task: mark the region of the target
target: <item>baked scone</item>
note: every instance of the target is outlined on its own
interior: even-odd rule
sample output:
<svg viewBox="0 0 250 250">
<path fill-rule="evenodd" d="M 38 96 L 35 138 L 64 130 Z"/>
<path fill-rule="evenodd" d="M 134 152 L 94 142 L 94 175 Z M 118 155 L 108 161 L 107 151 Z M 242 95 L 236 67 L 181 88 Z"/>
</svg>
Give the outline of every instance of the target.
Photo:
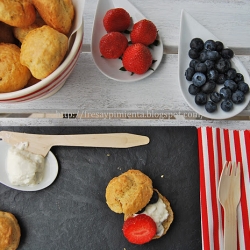
<svg viewBox="0 0 250 250">
<path fill-rule="evenodd" d="M 41 80 L 37 79 L 31 75 L 31 76 L 26 86 L 24 87 L 26 88 L 34 85 L 40 81 Z"/>
<path fill-rule="evenodd" d="M 13 33 L 16 38 L 22 43 L 26 35 L 32 30 L 36 28 L 43 27 L 41 26 L 45 25 L 45 23 L 41 17 L 37 17 L 35 21 L 35 22 L 30 25 L 26 27 L 14 27 L 13 29 Z"/>
<path fill-rule="evenodd" d="M 43 26 L 30 31 L 25 37 L 21 46 L 21 51 L 20 60 L 22 64 L 28 67 L 34 77 L 38 79 L 42 79 L 46 77 L 54 71 L 60 64 L 63 60 L 68 48 L 68 40 L 67 36 L 61 33 L 47 25 Z"/>
<path fill-rule="evenodd" d="M 174 219 L 174 214 L 169 201 L 158 190 L 153 188 L 152 181 L 149 177 L 138 170 L 130 170 L 112 179 L 108 184 L 106 190 L 106 201 L 110 209 L 117 213 L 124 213 L 124 221 L 123 232 L 128 241 L 135 244 L 143 244 L 148 242 L 151 240 L 160 238 L 167 233 L 168 230 Z M 140 234 L 138 233 L 141 229 L 144 233 Z M 138 219 L 140 221 L 139 226 L 137 223 Z M 138 229 L 140 225 L 142 228 Z M 146 223 L 145 220 L 149 220 Z"/>
<path fill-rule="evenodd" d="M 8 212 L 6 212 L 0 211 L 0 250 L 13 250 L 17 249 L 20 241 L 21 233 L 20 227 L 16 218 L 14 215 Z"/>
<path fill-rule="evenodd" d="M 28 81 L 31 76 L 31 74 L 28 68 L 20 63 L 20 49 L 17 45 L 11 44 L 0 43 L 0 93 L 4 93 L 16 91 L 21 89 L 26 85 Z"/>
<path fill-rule="evenodd" d="M 66 35 L 69 33 L 74 17 L 74 7 L 71 0 L 59 0 L 61 1 L 55 0 L 33 0 L 33 3 L 41 16 L 46 23 L 50 26 L 62 33 Z"/>
<path fill-rule="evenodd" d="M 12 26 L 19 27 L 24 27 L 30 25 L 35 21 L 36 17 L 36 12 L 33 4 L 32 4 L 30 0 L 1 0 L 0 9 L 0 21 L 4 21 L 3 22 Z"/>
<path fill-rule="evenodd" d="M 12 27 L 7 24 L 6 24 L 2 22 L 0 22 L 0 43 L 15 43 L 16 41 L 14 36 L 13 33 Z"/>
<path fill-rule="evenodd" d="M 174 214 L 169 201 L 168 201 L 166 197 L 164 197 L 157 189 L 153 189 L 158 193 L 160 200 L 161 198 L 166 207 L 166 209 L 168 212 L 168 218 L 162 222 L 162 227 L 163 225 L 164 230 L 163 234 L 161 236 L 155 235 L 153 239 L 157 239 L 161 237 L 166 234 L 169 228 L 172 223 L 174 218 Z"/>
<path fill-rule="evenodd" d="M 124 213 L 128 217 L 137 212 L 142 208 L 146 206 L 150 200 L 152 196 L 153 192 L 152 180 L 145 174 L 138 170 L 129 170 L 117 177 L 114 177 L 108 184 L 106 190 L 106 200 L 107 204 L 111 210 L 117 213 Z"/>
</svg>

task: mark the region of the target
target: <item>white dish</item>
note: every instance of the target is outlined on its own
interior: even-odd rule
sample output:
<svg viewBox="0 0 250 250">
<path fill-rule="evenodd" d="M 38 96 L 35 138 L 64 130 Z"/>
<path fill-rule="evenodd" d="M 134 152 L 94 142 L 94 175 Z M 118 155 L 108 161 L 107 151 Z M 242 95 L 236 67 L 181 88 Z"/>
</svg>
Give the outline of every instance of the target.
<svg viewBox="0 0 250 250">
<path fill-rule="evenodd" d="M 35 100 L 47 98 L 54 94 L 61 89 L 72 72 L 76 64 L 81 51 L 83 40 L 84 33 L 83 28 L 82 17 L 85 1 L 72 0 L 76 11 L 76 17 L 74 20 L 72 27 L 72 31 L 77 29 L 76 33 L 71 40 L 70 48 L 64 60 L 57 69 L 48 76 L 35 84 L 31 86 L 24 88 L 20 90 L 7 93 L 0 93 L 0 103 L 12 103 L 27 102 Z"/>
<path fill-rule="evenodd" d="M 185 76 L 185 72 L 188 67 L 191 60 L 188 55 L 188 52 L 190 48 L 190 41 L 196 37 L 200 38 L 204 41 L 211 39 L 217 41 L 221 41 L 220 39 L 215 36 L 197 21 L 189 14 L 186 11 L 182 10 L 181 16 L 179 46 L 178 58 L 179 68 L 179 81 L 182 92 L 185 99 L 190 107 L 199 114 L 205 117 L 213 119 L 226 119 L 234 116 L 238 114 L 245 109 L 248 104 L 250 100 L 250 95 L 249 93 L 245 95 L 245 101 L 241 104 L 234 104 L 234 108 L 229 112 L 224 111 L 220 108 L 220 104 L 219 102 L 217 110 L 213 113 L 209 113 L 206 111 L 204 106 L 199 106 L 195 103 L 193 95 L 189 94 L 188 87 L 191 82 L 186 80 Z M 231 60 L 232 67 L 236 69 L 237 72 L 242 74 L 246 83 L 250 84 L 250 79 L 249 75 L 247 71 L 243 65 L 235 55 Z M 223 86 L 218 86 L 218 90 Z M 226 47 L 224 41 L 222 41 L 224 45 Z"/>
<path fill-rule="evenodd" d="M 6 169 L 6 162 L 7 158 L 6 158 L 10 145 L 1 140 L 0 143 L 0 182 L 5 185 L 14 189 L 24 191 L 37 191 L 45 188 L 52 184 L 57 176 L 58 172 L 58 163 L 56 158 L 52 152 L 50 150 L 49 152 L 45 159 L 45 168 L 44 177 L 42 181 L 39 184 L 31 186 L 24 187 L 22 186 L 16 186 L 11 184 L 8 178 L 7 172 Z"/>
<path fill-rule="evenodd" d="M 141 75 L 135 74 L 131 76 L 131 72 L 124 71 L 118 70 L 123 66 L 121 59 L 106 59 L 101 56 L 99 49 L 99 42 L 102 36 L 107 33 L 103 25 L 103 18 L 108 10 L 114 8 L 124 8 L 130 15 L 132 17 L 133 23 L 146 18 L 127 0 L 99 0 L 96 11 L 95 16 L 92 34 L 91 49 L 92 55 L 95 63 L 99 70 L 106 76 L 114 80 L 124 82 L 133 82 L 144 78 L 152 74 L 155 71 L 151 70 L 147 71 L 146 73 Z M 160 63 L 163 55 L 163 45 L 159 33 L 157 39 L 160 43 L 152 49 L 150 49 L 152 54 L 153 60 L 158 60 L 152 64 L 152 69 L 156 70 Z M 126 36 L 130 42 L 129 35 Z"/>
</svg>

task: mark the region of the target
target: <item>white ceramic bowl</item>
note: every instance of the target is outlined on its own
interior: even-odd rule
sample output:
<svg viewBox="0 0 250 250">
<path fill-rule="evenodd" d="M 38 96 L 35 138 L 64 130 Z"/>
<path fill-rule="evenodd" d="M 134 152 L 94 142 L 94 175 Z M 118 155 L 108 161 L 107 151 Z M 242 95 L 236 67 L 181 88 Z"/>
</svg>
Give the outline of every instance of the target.
<svg viewBox="0 0 250 250">
<path fill-rule="evenodd" d="M 33 100 L 41 99 L 46 98 L 54 94 L 62 87 L 72 71 L 75 65 L 80 54 L 83 40 L 83 24 L 76 32 L 74 41 L 71 49 L 66 57 L 59 67 L 52 73 L 47 77 L 43 79 L 37 83 L 29 87 L 17 91 L 6 93 L 0 93 L 0 103 L 6 103 L 25 102 Z"/>
</svg>

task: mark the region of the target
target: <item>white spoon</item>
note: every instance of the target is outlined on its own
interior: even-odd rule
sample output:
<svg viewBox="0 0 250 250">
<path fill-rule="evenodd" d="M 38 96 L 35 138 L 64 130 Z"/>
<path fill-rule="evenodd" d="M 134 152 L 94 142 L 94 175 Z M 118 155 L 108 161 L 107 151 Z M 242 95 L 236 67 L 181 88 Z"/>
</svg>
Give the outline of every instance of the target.
<svg viewBox="0 0 250 250">
<path fill-rule="evenodd" d="M 202 116 L 213 119 L 227 119 L 236 115 L 245 109 L 248 104 L 250 100 L 250 95 L 249 93 L 245 95 L 245 100 L 243 103 L 235 105 L 233 109 L 229 112 L 225 112 L 221 109 L 219 103 L 217 110 L 213 113 L 209 113 L 205 110 L 204 106 L 199 106 L 195 104 L 194 96 L 190 95 L 188 91 L 188 87 L 191 83 L 185 79 L 185 70 L 187 69 L 191 59 L 189 58 L 188 53 L 190 46 L 190 42 L 193 38 L 198 37 L 204 41 L 211 39 L 215 41 L 219 41 L 223 42 L 225 47 L 226 41 L 222 41 L 213 34 L 203 26 L 188 13 L 184 10 L 182 10 L 181 15 L 180 29 L 179 50 L 178 54 L 179 72 L 179 81 L 181 90 L 184 97 L 189 106 L 195 111 Z M 239 59 L 235 55 L 231 60 L 232 67 L 236 69 L 236 71 L 242 74 L 246 83 L 250 84 L 250 77 L 246 69 Z M 219 85 L 216 89 L 217 92 L 223 86 Z"/>
<path fill-rule="evenodd" d="M 45 158 L 45 168 L 43 180 L 40 183 L 33 186 L 17 186 L 10 183 L 7 173 L 6 168 L 7 156 L 8 150 L 11 146 L 9 145 L 3 141 L 0 141 L 0 182 L 5 185 L 11 188 L 22 191 L 37 191 L 45 188 L 52 184 L 56 178 L 58 173 L 58 163 L 54 154 L 50 151 Z"/>
<path fill-rule="evenodd" d="M 136 74 L 131 75 L 131 72 L 122 71 L 118 70 L 123 66 L 121 59 L 104 59 L 101 55 L 99 48 L 99 42 L 102 36 L 107 33 L 104 28 L 102 20 L 104 16 L 109 9 L 116 8 L 120 7 L 125 9 L 130 15 L 132 17 L 133 23 L 146 18 L 127 0 L 99 0 L 96 11 L 95 15 L 93 28 L 92 33 L 91 50 L 94 61 L 99 70 L 106 76 L 114 80 L 122 82 L 132 82 L 140 80 L 145 78 L 150 75 L 155 71 L 149 70 L 144 74 L 140 75 Z M 163 55 L 163 44 L 159 34 L 158 35 L 157 39 L 160 43 L 151 50 L 152 58 L 157 61 L 152 65 L 152 69 L 156 70 L 160 63 Z M 126 35 L 129 41 L 130 41 L 129 35 Z M 132 27 L 128 29 L 131 30 Z"/>
</svg>

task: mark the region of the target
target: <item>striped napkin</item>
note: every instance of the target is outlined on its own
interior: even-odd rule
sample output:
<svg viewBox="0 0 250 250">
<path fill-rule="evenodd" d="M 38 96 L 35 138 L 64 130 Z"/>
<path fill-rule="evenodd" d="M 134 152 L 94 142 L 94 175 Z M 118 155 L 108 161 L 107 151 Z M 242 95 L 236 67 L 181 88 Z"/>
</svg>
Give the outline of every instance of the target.
<svg viewBox="0 0 250 250">
<path fill-rule="evenodd" d="M 218 184 L 223 165 L 225 161 L 241 162 L 241 199 L 238 208 L 238 250 L 250 250 L 250 168 L 250 130 L 241 131 L 207 127 L 200 127 L 198 131 L 199 159 L 200 171 L 200 190 L 201 212 L 201 218 L 202 238 L 203 250 L 222 250 L 224 245 L 223 240 L 223 209 L 218 200 L 217 196 Z"/>
</svg>

